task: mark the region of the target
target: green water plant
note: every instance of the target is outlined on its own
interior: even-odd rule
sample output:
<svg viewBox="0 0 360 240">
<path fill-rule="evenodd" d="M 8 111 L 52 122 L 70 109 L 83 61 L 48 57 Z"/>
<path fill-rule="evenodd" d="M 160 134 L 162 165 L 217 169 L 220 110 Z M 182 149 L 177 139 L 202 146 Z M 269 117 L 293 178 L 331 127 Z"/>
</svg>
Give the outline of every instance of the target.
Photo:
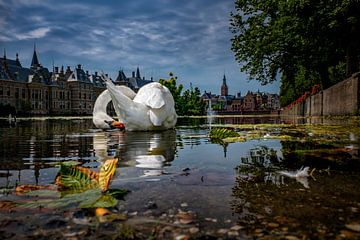
<svg viewBox="0 0 360 240">
<path fill-rule="evenodd" d="M 22 207 L 35 208 L 53 208 L 68 207 L 91 208 L 107 208 L 116 206 L 118 202 L 118 199 L 122 199 L 129 191 L 125 189 L 109 189 L 109 185 L 112 178 L 115 173 L 118 160 L 116 159 L 111 159 L 102 164 L 98 173 L 87 168 L 71 164 L 60 164 L 60 169 L 55 181 L 57 188 L 50 186 L 33 187 L 29 186 L 18 186 L 16 191 L 19 194 L 23 193 L 28 199 L 23 202 L 19 202 L 18 205 Z"/>
</svg>

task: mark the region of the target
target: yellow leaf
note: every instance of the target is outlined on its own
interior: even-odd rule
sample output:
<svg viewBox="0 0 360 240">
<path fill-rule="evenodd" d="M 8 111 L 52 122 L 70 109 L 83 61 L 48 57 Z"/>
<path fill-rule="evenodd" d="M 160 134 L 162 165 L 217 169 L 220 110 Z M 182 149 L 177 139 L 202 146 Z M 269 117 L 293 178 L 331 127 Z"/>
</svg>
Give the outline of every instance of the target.
<svg viewBox="0 0 360 240">
<path fill-rule="evenodd" d="M 101 189 L 103 192 L 107 190 L 108 190 L 110 182 L 112 178 L 115 173 L 118 161 L 118 159 L 108 159 L 110 160 L 106 160 L 104 164 L 101 166 L 99 174 L 99 185 Z"/>
</svg>

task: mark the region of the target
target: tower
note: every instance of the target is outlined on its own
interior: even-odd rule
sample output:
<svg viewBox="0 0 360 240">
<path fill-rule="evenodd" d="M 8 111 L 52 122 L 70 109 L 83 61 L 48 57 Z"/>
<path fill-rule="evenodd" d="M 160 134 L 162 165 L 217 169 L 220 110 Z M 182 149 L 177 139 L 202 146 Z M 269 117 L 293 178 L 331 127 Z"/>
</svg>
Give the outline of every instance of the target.
<svg viewBox="0 0 360 240">
<path fill-rule="evenodd" d="M 225 73 L 223 77 L 223 82 L 221 88 L 221 96 L 227 96 L 228 94 L 228 87 L 226 83 L 226 78 Z"/>
<path fill-rule="evenodd" d="M 31 64 L 31 68 L 35 68 L 40 67 L 39 61 L 37 55 L 36 50 L 36 46 L 34 43 L 34 51 Z"/>
<path fill-rule="evenodd" d="M 140 75 L 139 67 L 137 67 L 136 74 L 136 78 L 140 78 L 139 79 L 141 78 Z"/>
</svg>

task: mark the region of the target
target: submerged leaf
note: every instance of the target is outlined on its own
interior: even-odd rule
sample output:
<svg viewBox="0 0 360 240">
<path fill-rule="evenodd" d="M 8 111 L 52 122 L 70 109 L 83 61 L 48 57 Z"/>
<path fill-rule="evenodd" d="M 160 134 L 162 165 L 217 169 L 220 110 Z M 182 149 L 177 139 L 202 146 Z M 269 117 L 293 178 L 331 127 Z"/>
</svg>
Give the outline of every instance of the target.
<svg viewBox="0 0 360 240">
<path fill-rule="evenodd" d="M 79 205 L 80 208 L 107 208 L 116 206 L 118 202 L 117 199 L 116 199 L 108 194 L 101 194 L 101 191 L 99 192 L 100 194 L 98 195 L 89 195 L 87 199 L 81 202 Z"/>
<path fill-rule="evenodd" d="M 129 194 L 129 190 L 125 189 L 108 189 L 107 193 L 117 199 L 124 199 L 124 197 L 128 192 Z"/>
</svg>

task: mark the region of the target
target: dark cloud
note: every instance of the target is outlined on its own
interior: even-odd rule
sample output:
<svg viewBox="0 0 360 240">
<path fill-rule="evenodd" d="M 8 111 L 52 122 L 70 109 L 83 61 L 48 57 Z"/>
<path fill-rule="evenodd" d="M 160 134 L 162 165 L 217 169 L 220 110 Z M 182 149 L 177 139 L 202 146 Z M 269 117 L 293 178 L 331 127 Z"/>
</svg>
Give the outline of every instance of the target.
<svg viewBox="0 0 360 240">
<path fill-rule="evenodd" d="M 2 33 L 0 37 L 0 43 L 12 55 L 19 51 L 24 65 L 29 65 L 31 57 L 32 47 L 35 42 L 43 65 L 51 66 L 53 59 L 57 65 L 67 65 L 74 66 L 78 63 L 82 63 L 86 69 L 93 71 L 104 70 L 114 77 L 121 67 L 129 74 L 139 65 L 145 76 L 154 78 L 167 77 L 167 73 L 171 71 L 179 76 L 179 82 L 187 86 L 191 82 L 202 89 L 218 93 L 222 80 L 222 74 L 226 73 L 231 94 L 241 90 L 257 90 L 260 85 L 255 82 L 247 83 L 245 75 L 239 72 L 239 68 L 230 49 L 229 14 L 233 7 L 233 0 L 186 0 L 182 1 L 170 0 L 157 0 L 149 1 L 145 0 L 99 1 L 90 0 L 81 2 L 48 0 L 10 0 L 7 4 L 0 0 L 0 27 Z M 263 89 L 274 92 L 278 92 L 278 84 Z"/>
</svg>

